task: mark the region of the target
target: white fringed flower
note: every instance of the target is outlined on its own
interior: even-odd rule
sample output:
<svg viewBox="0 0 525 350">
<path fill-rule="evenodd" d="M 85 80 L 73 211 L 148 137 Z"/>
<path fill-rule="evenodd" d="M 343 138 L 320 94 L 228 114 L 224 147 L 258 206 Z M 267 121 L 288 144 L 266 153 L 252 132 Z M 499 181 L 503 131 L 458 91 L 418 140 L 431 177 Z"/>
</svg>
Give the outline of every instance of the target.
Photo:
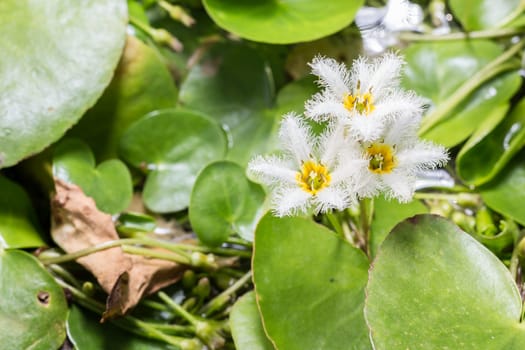
<svg viewBox="0 0 525 350">
<path fill-rule="evenodd" d="M 350 134 L 358 140 L 369 142 L 381 137 L 385 126 L 389 121 L 402 116 L 411 118 L 418 124 L 422 113 L 422 100 L 413 93 L 402 90 L 399 86 L 399 77 L 404 61 L 394 53 L 387 53 L 381 57 L 371 60 L 362 57 L 354 61 L 350 71 L 341 63 L 329 58 L 317 57 L 310 64 L 313 73 L 319 77 L 318 82 L 323 89 L 320 93 L 315 94 L 305 105 L 305 115 L 316 121 L 322 121 L 337 118 L 349 126 Z"/>
<path fill-rule="evenodd" d="M 349 206 L 355 198 L 350 182 L 351 180 L 349 168 L 339 162 L 340 152 L 344 147 L 343 126 L 334 124 L 325 132 L 316 138 L 304 121 L 292 113 L 284 116 L 279 135 L 283 148 L 284 156 L 257 156 L 248 164 L 248 175 L 256 181 L 270 186 L 273 212 L 278 216 L 283 216 L 307 213 L 312 210 L 314 214 L 327 212 L 332 209 L 342 210 Z"/>
<path fill-rule="evenodd" d="M 415 191 L 416 176 L 418 172 L 435 168 L 446 163 L 448 156 L 444 148 L 425 141 L 419 140 L 416 133 L 418 125 L 408 118 L 402 118 L 388 125 L 383 139 L 370 142 L 359 142 L 350 140 L 347 147 L 346 164 L 352 163 L 354 167 L 353 177 L 358 185 L 356 189 L 359 198 L 373 197 L 382 192 L 389 198 L 395 198 L 401 202 L 407 202 L 411 200 Z"/>
</svg>

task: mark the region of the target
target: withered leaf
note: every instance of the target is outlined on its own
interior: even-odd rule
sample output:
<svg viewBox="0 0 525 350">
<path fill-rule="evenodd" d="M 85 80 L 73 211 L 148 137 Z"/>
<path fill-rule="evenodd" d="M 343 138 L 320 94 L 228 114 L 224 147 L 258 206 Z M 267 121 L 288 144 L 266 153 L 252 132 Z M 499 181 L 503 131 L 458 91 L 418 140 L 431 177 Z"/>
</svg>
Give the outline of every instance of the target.
<svg viewBox="0 0 525 350">
<path fill-rule="evenodd" d="M 103 319 L 124 314 L 138 303 L 143 296 L 154 292 L 181 279 L 185 266 L 169 261 L 149 258 L 124 253 L 120 247 L 114 247 L 77 259 L 77 262 L 93 274 L 103 289 L 108 293 L 107 308 Z M 54 240 L 65 252 L 71 253 L 109 241 L 115 240 L 119 238 L 114 226 L 111 216 L 98 210 L 93 199 L 85 195 L 79 187 L 54 178 L 56 192 L 51 204 L 52 216 L 51 225 L 51 233 Z"/>
</svg>

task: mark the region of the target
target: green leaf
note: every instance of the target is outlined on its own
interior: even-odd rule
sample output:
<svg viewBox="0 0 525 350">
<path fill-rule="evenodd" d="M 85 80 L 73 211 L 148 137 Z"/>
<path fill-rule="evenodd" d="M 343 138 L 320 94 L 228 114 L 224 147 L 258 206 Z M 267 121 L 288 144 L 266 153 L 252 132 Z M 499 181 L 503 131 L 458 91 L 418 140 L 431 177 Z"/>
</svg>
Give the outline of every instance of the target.
<svg viewBox="0 0 525 350">
<path fill-rule="evenodd" d="M 219 246 L 233 233 L 237 233 L 246 240 L 252 241 L 257 220 L 261 215 L 265 194 L 261 186 L 249 181 L 245 175 L 244 169 L 235 163 L 227 161 L 220 161 L 211 164 L 204 168 L 197 178 L 191 196 L 189 210 L 189 216 L 192 227 L 200 241 L 209 246 Z"/>
<path fill-rule="evenodd" d="M 117 217 L 118 219 L 116 224 L 116 228 L 119 233 L 127 236 L 131 236 L 143 234 L 153 232 L 157 225 L 154 217 L 145 214 L 139 213 L 123 213 Z"/>
<path fill-rule="evenodd" d="M 268 214 L 259 223 L 255 237 L 253 264 L 253 276 L 259 305 L 265 329 L 277 348 L 289 350 L 300 349 L 332 350 L 337 349 L 371 349 L 363 314 L 364 290 L 367 279 L 368 262 L 363 252 L 351 246 L 336 236 L 335 233 L 307 219 L 294 217 L 276 218 Z"/>
<path fill-rule="evenodd" d="M 405 219 L 418 214 L 428 213 L 428 209 L 420 200 L 414 200 L 408 203 L 400 203 L 395 200 L 388 200 L 383 196 L 374 198 L 374 215 L 371 226 L 370 247 L 371 256 L 375 256 L 378 249 L 381 244 L 393 228 L 400 222 Z"/>
<path fill-rule="evenodd" d="M 204 0 L 203 4 L 210 17 L 221 27 L 241 37 L 255 41 L 279 44 L 284 44 L 314 40 L 336 32 L 349 25 L 364 1 L 360 0 L 353 1 L 337 0 L 332 0 L 328 2 L 321 2 L 314 0 L 283 1 L 261 0 L 247 2 L 243 0 Z"/>
<path fill-rule="evenodd" d="M 454 14 L 461 23 L 466 31 L 471 31 L 498 27 L 502 26 L 512 19 L 515 12 L 520 5 L 521 0 L 502 0 L 498 1 L 488 0 L 450 0 L 449 5 Z"/>
<path fill-rule="evenodd" d="M 159 350 L 166 349 L 166 344 L 143 338 L 121 329 L 111 324 L 111 322 L 100 323 L 99 318 L 95 314 L 73 305 L 70 311 L 67 323 L 68 336 L 77 350 L 123 349 L 130 350 Z"/>
<path fill-rule="evenodd" d="M 404 86 L 431 100 L 431 107 L 428 113 L 432 113 L 433 107 L 447 102 L 448 98 L 465 82 L 489 62 L 500 55 L 502 51 L 501 47 L 491 41 L 478 40 L 474 41 L 462 41 L 446 43 L 428 43 L 411 45 L 405 52 L 407 64 L 405 68 Z M 492 113 L 502 105 L 508 103 L 510 99 L 519 88 L 522 80 L 516 70 L 499 76 L 485 83 L 450 112 L 447 118 L 427 131 L 423 136 L 428 139 L 448 147 L 456 146 L 470 136 Z"/>
<path fill-rule="evenodd" d="M 523 349 L 525 345 L 525 330 L 519 323 L 521 312 L 521 299 L 517 288 L 508 270 L 493 254 L 474 239 L 444 218 L 428 215 L 420 215 L 407 220 L 397 226 L 384 242 L 379 251 L 371 269 L 367 292 L 365 312 L 375 349 L 499 349 L 504 350 Z"/>
<path fill-rule="evenodd" d="M 10 250 L 4 251 L 0 249 L 0 297 L 2 301 L 0 305 L 0 341 L 3 349 L 33 349 L 38 350 L 59 349 L 66 337 L 66 322 L 68 310 L 63 290 L 52 277 L 33 256 L 25 252 L 17 250 Z"/>
<path fill-rule="evenodd" d="M 132 185 L 131 176 L 125 164 L 121 161 L 117 159 L 108 160 L 101 163 L 95 168 L 95 160 L 90 149 L 83 141 L 76 139 L 65 139 L 56 146 L 53 157 L 53 175 L 67 182 L 75 184 L 81 188 L 86 195 L 94 199 L 98 209 L 105 212 L 113 214 L 120 212 L 127 208 L 132 198 Z"/>
<path fill-rule="evenodd" d="M 131 125 L 124 134 L 120 143 L 120 153 L 125 160 L 137 168 L 148 172 L 143 194 L 145 204 L 152 211 L 162 213 L 184 210 L 189 204 L 191 191 L 198 173 L 210 162 L 221 159 L 224 155 L 226 147 L 226 140 L 223 130 L 215 122 L 205 115 L 187 110 L 168 109 L 151 113 Z"/>
<path fill-rule="evenodd" d="M 68 134 L 83 139 L 88 143 L 99 160 L 117 157 L 118 142 L 125 130 L 134 122 L 146 114 L 154 110 L 165 108 L 175 107 L 177 100 L 177 91 L 170 73 L 155 51 L 134 37 L 128 36 L 125 49 L 112 81 L 94 107 L 90 109 L 75 127 Z"/>
<path fill-rule="evenodd" d="M 266 335 L 264 331 L 259 311 L 257 307 L 255 293 L 253 292 L 249 292 L 237 300 L 232 309 L 230 315 L 230 326 L 236 349 L 241 350 L 273 350 L 274 347 Z"/>
<path fill-rule="evenodd" d="M 482 138 L 476 135 L 464 146 L 458 156 L 456 165 L 458 174 L 463 181 L 472 185 L 480 185 L 489 181 L 494 178 L 516 153 L 522 148 L 525 143 L 525 129 L 523 125 L 525 122 L 525 99 L 522 99 L 509 115 L 487 135 Z"/>
<path fill-rule="evenodd" d="M 480 188 L 481 195 L 486 205 L 495 211 L 511 218 L 521 224 L 525 226 L 525 206 L 522 204 L 525 203 L 525 177 L 525 154 L 521 154 L 514 158 L 500 174 L 497 178 Z"/>
<path fill-rule="evenodd" d="M 31 1 L 3 0 L 0 4 L 0 48 L 3 58 L 0 62 L 0 161 L 0 167 L 10 166 L 24 158 L 40 151 L 63 135 L 100 96 L 110 81 L 124 45 L 127 12 L 125 0 L 94 0 L 87 2 L 72 2 L 67 0 Z"/>
<path fill-rule="evenodd" d="M 284 87 L 274 101 L 274 88 L 266 64 L 256 51 L 245 46 L 237 44 L 222 44 L 214 47 L 209 54 L 197 65 L 192 69 L 181 87 L 179 101 L 181 105 L 203 112 L 213 117 L 221 125 L 225 128 L 230 142 L 227 158 L 240 164 L 245 165 L 256 154 L 261 154 L 274 149 L 277 124 L 283 114 L 297 109 L 302 112 L 305 100 L 315 91 L 315 86 L 311 80 L 296 82 Z"/>
<path fill-rule="evenodd" d="M 41 236 L 41 231 L 36 214 L 34 210 L 29 197 L 22 187 L 0 175 L 0 250 L 3 248 L 30 248 L 43 246 L 45 243 Z"/>
</svg>

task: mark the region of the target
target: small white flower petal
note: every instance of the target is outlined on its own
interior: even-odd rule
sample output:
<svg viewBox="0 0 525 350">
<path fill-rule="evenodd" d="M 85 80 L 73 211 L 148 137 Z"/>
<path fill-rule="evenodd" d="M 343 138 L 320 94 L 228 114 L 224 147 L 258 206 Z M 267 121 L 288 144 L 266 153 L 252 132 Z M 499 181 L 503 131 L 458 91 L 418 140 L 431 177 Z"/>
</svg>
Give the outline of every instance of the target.
<svg viewBox="0 0 525 350">
<path fill-rule="evenodd" d="M 305 103 L 305 115 L 313 120 L 318 121 L 323 121 L 328 120 L 333 118 L 346 119 L 349 115 L 349 111 L 344 107 L 343 103 L 339 100 L 334 99 L 332 95 L 325 93 L 317 93 L 310 99 Z"/>
<path fill-rule="evenodd" d="M 436 145 L 427 141 L 418 141 L 413 147 L 405 149 L 399 150 L 397 156 L 400 165 L 399 166 L 404 169 L 410 169 L 413 173 L 424 170 L 434 169 L 445 164 L 448 160 L 448 156 L 444 147 Z"/>
<path fill-rule="evenodd" d="M 277 183 L 285 183 L 292 184 L 297 183 L 295 179 L 297 172 L 290 168 L 290 162 L 285 160 L 282 158 L 274 156 L 257 156 L 249 162 L 247 169 L 247 176 L 257 182 L 259 182 L 269 186 L 273 186 Z"/>
<path fill-rule="evenodd" d="M 363 89 L 367 89 L 371 88 L 373 93 L 375 93 L 378 100 L 382 98 L 383 91 L 387 91 L 393 88 L 398 88 L 399 84 L 399 78 L 404 61 L 401 57 L 392 52 L 388 52 L 376 59 L 375 58 L 370 68 L 371 69 L 369 80 L 362 82 L 363 86 Z"/>
<path fill-rule="evenodd" d="M 330 210 L 334 209 L 338 210 L 342 210 L 348 207 L 351 203 L 351 199 L 350 195 L 344 188 L 328 187 L 317 193 L 313 200 L 315 204 L 315 213 L 324 213 Z"/>
<path fill-rule="evenodd" d="M 312 69 L 312 74 L 313 74 L 319 77 L 319 84 L 330 91 L 336 98 L 342 99 L 349 91 L 349 84 L 350 80 L 349 71 L 343 63 L 339 63 L 333 59 L 320 56 L 316 56 L 311 63 L 308 63 Z"/>
<path fill-rule="evenodd" d="M 356 139 L 366 142 L 373 141 L 379 139 L 383 134 L 385 126 L 385 118 L 375 118 L 372 116 L 366 116 L 356 115 L 349 121 L 351 135 Z"/>
<path fill-rule="evenodd" d="M 387 198 L 396 198 L 400 202 L 409 202 L 412 198 L 414 194 L 415 188 L 415 177 L 405 173 L 396 168 L 392 173 L 382 175 L 382 180 L 388 189 L 385 192 Z"/>
<path fill-rule="evenodd" d="M 402 117 L 411 119 L 411 124 L 418 127 L 420 122 L 423 111 L 423 101 L 412 92 L 396 91 L 387 96 L 379 103 L 375 105 L 375 110 L 367 117 L 374 118 L 390 118 L 388 119 Z"/>
<path fill-rule="evenodd" d="M 324 133 L 319 136 L 319 140 L 317 153 L 321 154 L 320 159 L 321 163 L 327 166 L 331 170 L 338 160 L 339 155 L 345 143 L 344 132 L 345 134 L 345 125 L 339 121 L 335 121 L 329 125 L 327 129 Z"/>
<path fill-rule="evenodd" d="M 311 195 L 299 188 L 293 187 L 283 187 L 274 192 L 272 200 L 273 205 L 273 209 L 274 214 L 280 217 L 285 216 L 306 213 L 310 203 Z"/>
<path fill-rule="evenodd" d="M 303 120 L 294 113 L 290 113 L 286 115 L 282 121 L 279 136 L 281 142 L 284 150 L 286 150 L 290 155 L 294 157 L 298 165 L 300 165 L 302 161 L 310 158 L 312 154 L 312 148 L 314 144 L 313 137 L 310 130 Z"/>
</svg>

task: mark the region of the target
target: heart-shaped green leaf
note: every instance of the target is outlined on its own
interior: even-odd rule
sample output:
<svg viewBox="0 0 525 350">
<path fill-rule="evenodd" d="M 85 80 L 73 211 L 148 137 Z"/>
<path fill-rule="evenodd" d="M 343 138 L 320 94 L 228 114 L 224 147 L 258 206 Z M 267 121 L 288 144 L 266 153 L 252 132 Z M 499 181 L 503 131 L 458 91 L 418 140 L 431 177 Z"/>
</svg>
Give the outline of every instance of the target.
<svg viewBox="0 0 525 350">
<path fill-rule="evenodd" d="M 414 200 L 408 203 L 400 203 L 395 200 L 388 200 L 383 196 L 374 198 L 374 215 L 371 226 L 370 242 L 370 250 L 371 256 L 375 256 L 379 247 L 385 238 L 396 225 L 403 220 L 418 214 L 428 213 L 428 209 L 420 200 Z"/>
<path fill-rule="evenodd" d="M 83 139 L 89 144 L 98 159 L 102 160 L 116 157 L 119 139 L 128 126 L 151 111 L 163 108 L 175 107 L 177 99 L 177 90 L 169 72 L 154 50 L 133 37 L 129 35 L 123 55 L 116 70 L 112 81 L 94 107 L 90 109 L 75 127 L 68 134 Z"/>
<path fill-rule="evenodd" d="M 517 288 L 508 270 L 493 254 L 474 239 L 444 218 L 428 215 L 420 215 L 403 222 L 396 227 L 383 243 L 373 264 L 368 284 L 365 312 L 375 349 L 487 349 L 516 350 L 525 348 L 525 330 L 519 322 L 521 314 L 521 299 Z"/>
<path fill-rule="evenodd" d="M 280 2 L 269 0 L 260 0 L 249 2 L 242 0 L 204 0 L 203 2 L 206 10 L 213 20 L 221 27 L 239 36 L 255 41 L 283 44 L 314 40 L 336 32 L 349 25 L 364 1 L 360 0 L 353 1 L 337 0 L 332 0 L 328 2 L 321 2 L 314 0 L 304 0 Z"/>
<path fill-rule="evenodd" d="M 477 40 L 479 41 L 461 41 L 449 43 L 429 43 L 412 45 L 405 52 L 407 64 L 403 83 L 406 87 L 431 100 L 433 107 L 447 102 L 447 99 L 466 81 L 489 62 L 500 55 L 502 51 L 501 47 L 490 41 Z M 484 123 L 493 110 L 507 103 L 520 86 L 521 79 L 517 71 L 513 71 L 497 77 L 485 83 L 450 112 L 448 118 L 437 124 L 424 133 L 424 137 L 447 147 L 453 147 L 467 138 L 476 130 L 479 125 Z M 430 106 L 429 115 L 434 109 Z"/>
<path fill-rule="evenodd" d="M 363 314 L 364 290 L 367 279 L 368 262 L 363 252 L 351 246 L 336 236 L 335 233 L 307 219 L 294 217 L 276 218 L 268 214 L 260 222 L 256 231 L 253 262 L 253 276 L 260 309 L 265 329 L 277 348 L 289 350 L 300 349 L 332 350 L 337 349 L 371 349 Z"/>
<path fill-rule="evenodd" d="M 67 321 L 67 329 L 68 335 L 76 350 L 90 350 L 113 349 L 140 350 L 159 350 L 166 349 L 166 344 L 143 338 L 136 336 L 113 325 L 110 322 L 100 323 L 100 317 L 90 312 L 73 305 L 70 311 Z"/>
<path fill-rule="evenodd" d="M 274 148 L 277 122 L 282 115 L 299 107 L 298 112 L 302 112 L 305 100 L 315 91 L 315 85 L 309 81 L 304 81 L 290 84 L 282 89 L 274 103 L 274 88 L 265 62 L 256 51 L 246 46 L 229 44 L 215 46 L 208 55 L 200 63 L 192 69 L 181 87 L 179 100 L 182 105 L 201 111 L 213 117 L 225 128 L 230 141 L 227 159 L 235 161 L 241 164 L 245 164 L 256 154 L 262 154 Z"/>
<path fill-rule="evenodd" d="M 494 180 L 480 188 L 480 192 L 485 203 L 493 210 L 511 218 L 521 224 L 525 226 L 525 206 L 522 204 L 525 203 L 525 154 L 521 153 L 520 155 L 514 158 L 500 174 Z"/>
<path fill-rule="evenodd" d="M 274 350 L 274 347 L 265 334 L 256 302 L 256 297 L 254 292 L 249 292 L 237 300 L 232 309 L 230 315 L 230 326 L 235 345 L 237 350 Z"/>
<path fill-rule="evenodd" d="M 46 245 L 41 236 L 41 232 L 37 217 L 32 205 L 29 197 L 22 187 L 0 175 L 0 248 L 27 248 L 38 247 Z"/>
<path fill-rule="evenodd" d="M 10 166 L 24 158 L 39 151 L 62 136 L 98 98 L 110 81 L 124 44 L 126 25 L 126 0 L 95 0 L 87 2 L 72 2 L 67 0 L 33 1 L 2 0 L 0 4 L 0 48 L 3 58 L 0 62 L 0 161 L 0 167 Z"/>
<path fill-rule="evenodd" d="M 257 220 L 260 217 L 265 196 L 262 187 L 248 180 L 242 167 L 235 163 L 227 161 L 219 161 L 211 164 L 204 168 L 197 178 L 191 196 L 189 210 L 190 221 L 193 229 L 202 243 L 212 246 L 219 246 L 233 233 L 237 233 L 246 240 L 252 241 Z"/>
<path fill-rule="evenodd" d="M 132 198 L 132 187 L 131 176 L 125 164 L 121 161 L 117 159 L 110 160 L 100 163 L 95 169 L 95 160 L 90 149 L 83 141 L 76 139 L 66 139 L 58 144 L 54 150 L 53 163 L 53 172 L 54 176 L 70 183 L 78 185 L 86 195 L 93 198 L 99 210 L 113 214 L 120 212 L 127 208 Z"/>
<path fill-rule="evenodd" d="M 493 129 L 489 134 L 482 138 L 476 135 L 465 145 L 458 156 L 456 165 L 458 174 L 463 181 L 469 184 L 476 185 L 480 185 L 489 181 L 494 177 L 525 144 L 525 99 L 523 99 L 502 122 Z"/>
<path fill-rule="evenodd" d="M 198 173 L 210 162 L 221 159 L 224 155 L 226 148 L 226 138 L 223 131 L 218 124 L 205 115 L 187 110 L 170 109 L 151 113 L 131 125 L 123 135 L 120 145 L 120 153 L 124 159 L 137 168 L 149 171 L 144 187 L 143 196 L 146 206 L 153 211 L 162 213 L 183 210 L 189 205 L 191 192 Z"/>
<path fill-rule="evenodd" d="M 17 250 L 0 250 L 0 297 L 2 301 L 0 305 L 0 339 L 2 349 L 58 349 L 66 337 L 66 322 L 68 310 L 64 292 L 51 276 L 34 257 L 25 252 Z"/>
<path fill-rule="evenodd" d="M 491 28 L 500 27 L 511 20 L 519 9 L 521 1 L 519 0 L 502 0 L 498 1 L 488 0 L 450 0 L 449 5 L 454 14 L 464 27 L 466 31 L 470 31 Z"/>
</svg>

